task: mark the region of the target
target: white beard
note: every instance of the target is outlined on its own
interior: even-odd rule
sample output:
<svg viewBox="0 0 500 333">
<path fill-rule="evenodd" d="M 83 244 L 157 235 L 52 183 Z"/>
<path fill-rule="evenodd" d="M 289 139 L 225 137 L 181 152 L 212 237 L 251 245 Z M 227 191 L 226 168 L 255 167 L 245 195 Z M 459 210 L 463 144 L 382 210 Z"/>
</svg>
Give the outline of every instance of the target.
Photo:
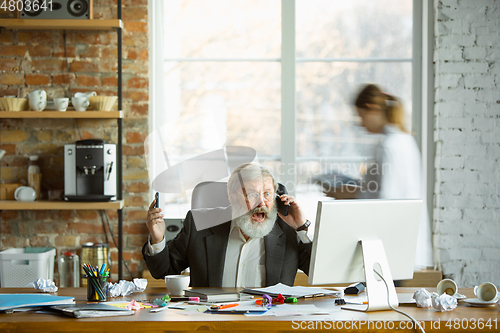
<svg viewBox="0 0 500 333">
<path fill-rule="evenodd" d="M 276 221 L 277 215 L 277 205 L 275 204 L 271 210 L 270 210 L 265 207 L 256 207 L 247 212 L 247 208 L 243 208 L 235 205 L 232 206 L 232 215 L 233 219 L 236 224 L 241 230 L 245 235 L 251 238 L 261 238 L 265 236 L 270 233 L 273 228 Z M 252 222 L 251 217 L 255 212 L 263 212 L 267 215 L 263 222 Z"/>
</svg>

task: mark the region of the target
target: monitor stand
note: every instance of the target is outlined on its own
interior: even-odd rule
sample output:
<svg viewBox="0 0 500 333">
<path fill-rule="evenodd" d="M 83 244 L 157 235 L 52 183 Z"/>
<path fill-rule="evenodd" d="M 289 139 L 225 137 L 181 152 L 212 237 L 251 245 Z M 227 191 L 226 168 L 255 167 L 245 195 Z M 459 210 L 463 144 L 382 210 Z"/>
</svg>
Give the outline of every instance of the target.
<svg viewBox="0 0 500 333">
<path fill-rule="evenodd" d="M 391 305 L 396 309 L 399 304 L 397 295 L 385 252 L 381 239 L 371 240 L 366 240 L 362 239 L 360 242 L 362 250 L 366 285 L 366 291 L 368 305 L 344 305 L 341 309 L 370 312 L 371 311 L 390 310 L 388 303 L 388 299 L 387 292 L 389 292 L 389 300 Z M 384 282 L 375 272 L 376 271 L 382 275 L 387 283 L 388 289 Z"/>
</svg>

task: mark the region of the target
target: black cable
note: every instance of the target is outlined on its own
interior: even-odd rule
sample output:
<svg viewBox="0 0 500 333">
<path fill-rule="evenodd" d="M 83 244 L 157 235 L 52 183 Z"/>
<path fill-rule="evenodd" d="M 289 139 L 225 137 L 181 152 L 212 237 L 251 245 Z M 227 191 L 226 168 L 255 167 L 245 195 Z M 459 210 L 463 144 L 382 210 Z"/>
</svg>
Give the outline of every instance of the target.
<svg viewBox="0 0 500 333">
<path fill-rule="evenodd" d="M 106 229 L 105 222 L 103 214 L 103 210 L 99 210 L 100 215 L 102 224 L 105 237 L 107 245 L 108 244 L 109 244 L 108 234 L 107 233 Z"/>
<path fill-rule="evenodd" d="M 118 245 L 113 234 L 110 224 L 108 215 L 107 214 L 103 209 L 102 212 L 103 212 L 107 222 L 108 228 L 109 231 L 114 244 L 115 245 L 117 249 L 119 249 Z M 127 265 L 125 261 L 126 260 L 123 260 L 123 264 L 128 272 L 132 280 L 134 279 L 134 278 Z M 118 263 L 119 265 L 122 263 Z"/>
<path fill-rule="evenodd" d="M 71 89 L 70 76 L 70 68 L 67 53 L 67 49 L 66 34 L 66 30 L 63 30 L 64 49 L 65 58 L 67 67 L 68 77 L 68 82 L 69 98 L 71 98 L 72 93 Z"/>
</svg>

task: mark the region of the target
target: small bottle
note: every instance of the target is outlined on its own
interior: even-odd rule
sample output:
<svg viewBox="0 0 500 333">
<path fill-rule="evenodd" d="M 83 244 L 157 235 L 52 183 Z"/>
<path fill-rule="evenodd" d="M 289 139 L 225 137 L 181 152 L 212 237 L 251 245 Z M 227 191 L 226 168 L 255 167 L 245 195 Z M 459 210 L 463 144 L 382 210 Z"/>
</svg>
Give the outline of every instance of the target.
<svg viewBox="0 0 500 333">
<path fill-rule="evenodd" d="M 78 255 L 74 252 L 70 251 L 64 251 L 58 259 L 59 281 L 59 287 L 80 287 L 79 264 L 79 259 Z"/>
<path fill-rule="evenodd" d="M 30 156 L 29 157 L 28 178 L 28 185 L 34 189 L 36 194 L 36 199 L 40 199 L 41 177 L 42 176 L 38 162 L 39 157 L 36 155 L 32 155 Z"/>
</svg>

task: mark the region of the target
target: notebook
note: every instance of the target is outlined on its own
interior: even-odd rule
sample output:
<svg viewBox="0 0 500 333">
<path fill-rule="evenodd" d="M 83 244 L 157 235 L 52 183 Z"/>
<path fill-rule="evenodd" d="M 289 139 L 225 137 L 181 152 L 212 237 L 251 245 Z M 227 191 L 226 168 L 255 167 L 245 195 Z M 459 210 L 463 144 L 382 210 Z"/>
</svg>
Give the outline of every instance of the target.
<svg viewBox="0 0 500 333">
<path fill-rule="evenodd" d="M 0 294 L 0 311 L 10 310 L 11 309 L 25 307 L 52 306 L 53 305 L 74 304 L 74 297 L 57 296 L 46 294 Z"/>
<path fill-rule="evenodd" d="M 135 313 L 134 311 L 105 304 L 100 303 L 96 304 L 83 304 L 65 305 L 53 306 L 49 308 L 52 311 L 76 318 L 85 318 L 104 317 L 115 316 L 132 315 Z"/>
<path fill-rule="evenodd" d="M 190 289 L 184 290 L 185 296 L 190 297 L 200 297 L 200 300 L 206 302 L 224 302 L 239 301 L 239 293 L 226 290 L 218 288 L 201 288 L 199 289 Z"/>
</svg>

